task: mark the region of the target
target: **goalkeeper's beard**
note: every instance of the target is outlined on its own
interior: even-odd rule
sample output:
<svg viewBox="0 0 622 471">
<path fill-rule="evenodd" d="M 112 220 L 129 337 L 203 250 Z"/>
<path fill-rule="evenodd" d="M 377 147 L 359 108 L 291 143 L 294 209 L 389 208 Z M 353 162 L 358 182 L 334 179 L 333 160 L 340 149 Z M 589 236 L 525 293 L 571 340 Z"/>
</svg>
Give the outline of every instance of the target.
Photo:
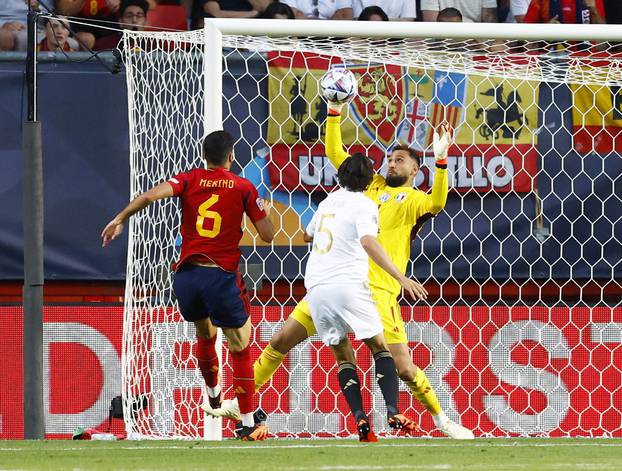
<svg viewBox="0 0 622 471">
<path fill-rule="evenodd" d="M 386 175 L 385 180 L 386 184 L 391 187 L 399 187 L 404 186 L 404 184 L 408 181 L 408 177 L 406 176 L 394 175 Z"/>
</svg>

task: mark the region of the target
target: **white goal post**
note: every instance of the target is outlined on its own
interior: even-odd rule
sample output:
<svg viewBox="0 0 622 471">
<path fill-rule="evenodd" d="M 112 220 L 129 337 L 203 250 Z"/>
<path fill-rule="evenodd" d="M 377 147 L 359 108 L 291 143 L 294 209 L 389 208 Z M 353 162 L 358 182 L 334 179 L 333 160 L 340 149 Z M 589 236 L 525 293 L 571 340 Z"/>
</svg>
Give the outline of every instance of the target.
<svg viewBox="0 0 622 471">
<path fill-rule="evenodd" d="M 434 292 L 427 306 L 403 300 L 401 307 L 415 363 L 425 369 L 446 413 L 475 431 L 476 436 L 622 436 L 622 357 L 621 263 L 615 253 L 622 250 L 622 160 L 622 31 L 615 25 L 566 25 L 206 19 L 204 30 L 184 33 L 124 31 L 123 56 L 127 71 L 132 197 L 179 172 L 201 165 L 201 137 L 223 127 L 235 135 L 237 170 L 257 186 L 261 196 L 273 199 L 277 235 L 274 245 L 263 245 L 248 225 L 244 227 L 242 273 L 249 272 L 250 263 L 261 268 L 260 280 L 251 279 L 254 355 L 258 354 L 303 294 L 300 289 L 306 251 L 299 234 L 320 200 L 334 187 L 336 171 L 323 155 L 323 108 L 316 81 L 329 66 L 349 67 L 359 79 L 360 96 L 348 108 L 342 126 L 345 147 L 366 152 L 382 173 L 385 155 L 397 142 L 413 146 L 424 156 L 416 185 L 427 192 L 434 176 L 429 134 L 444 120 L 455 128 L 456 144 L 449 153 L 450 194 L 446 210 L 426 225 L 413 241 L 409 271 Z M 122 367 L 125 422 L 130 436 L 148 438 L 200 438 L 216 440 L 233 435 L 230 425 L 206 418 L 200 410 L 205 387 L 192 355 L 195 329 L 180 318 L 172 290 L 171 263 L 178 257 L 180 213 L 176 200 L 157 203 L 130 220 Z M 259 394 L 258 405 L 267 412 L 270 432 L 289 437 L 347 437 L 354 431 L 338 389 L 330 353 L 314 337 L 293 349 L 274 378 Z M 363 395 L 380 432 L 384 411 L 365 352 L 358 356 L 364 377 Z M 425 435 L 438 436 L 429 415 L 403 387 L 400 393 L 400 408 L 420 422 Z M 223 389 L 230 398 L 231 375 L 226 349 L 222 349 Z"/>
</svg>

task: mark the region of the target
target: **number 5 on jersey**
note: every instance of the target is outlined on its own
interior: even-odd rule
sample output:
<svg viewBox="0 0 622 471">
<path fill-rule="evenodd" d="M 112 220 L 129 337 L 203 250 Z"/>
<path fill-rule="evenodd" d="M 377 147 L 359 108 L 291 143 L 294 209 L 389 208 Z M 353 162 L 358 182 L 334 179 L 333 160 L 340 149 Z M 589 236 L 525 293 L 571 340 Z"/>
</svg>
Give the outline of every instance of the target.
<svg viewBox="0 0 622 471">
<path fill-rule="evenodd" d="M 198 214 L 196 222 L 196 229 L 199 235 L 203 237 L 212 238 L 216 237 L 220 232 L 222 220 L 221 216 L 218 212 L 208 209 L 219 200 L 219 195 L 214 194 L 199 206 L 198 210 Z M 212 229 L 205 229 L 204 224 L 206 219 L 212 221 Z"/>
<path fill-rule="evenodd" d="M 314 237 L 313 251 L 320 254 L 324 254 L 330 251 L 332 247 L 333 243 L 333 237 L 332 233 L 327 225 L 329 219 L 333 219 L 335 216 L 335 214 L 323 214 L 320 219 L 320 221 Z M 327 241 L 321 248 L 318 244 L 318 238 L 317 236 L 321 233 L 325 235 L 322 239 L 327 238 Z"/>
</svg>

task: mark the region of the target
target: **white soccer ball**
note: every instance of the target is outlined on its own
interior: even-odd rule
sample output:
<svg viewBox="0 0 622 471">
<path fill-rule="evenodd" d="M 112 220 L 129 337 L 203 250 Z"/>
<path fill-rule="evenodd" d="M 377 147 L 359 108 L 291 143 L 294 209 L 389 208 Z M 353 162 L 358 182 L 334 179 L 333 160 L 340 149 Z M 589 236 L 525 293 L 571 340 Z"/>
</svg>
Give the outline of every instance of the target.
<svg viewBox="0 0 622 471">
<path fill-rule="evenodd" d="M 343 68 L 334 68 L 327 71 L 321 79 L 320 82 L 323 98 L 330 104 L 345 104 L 353 100 L 357 93 L 358 89 L 357 81 L 355 76 L 350 70 Z"/>
</svg>

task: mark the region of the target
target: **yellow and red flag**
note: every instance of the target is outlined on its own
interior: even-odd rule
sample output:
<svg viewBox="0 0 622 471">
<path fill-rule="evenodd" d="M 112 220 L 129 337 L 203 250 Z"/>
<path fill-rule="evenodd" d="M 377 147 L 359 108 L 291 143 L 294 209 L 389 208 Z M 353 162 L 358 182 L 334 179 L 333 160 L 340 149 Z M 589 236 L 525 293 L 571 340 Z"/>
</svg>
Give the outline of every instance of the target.
<svg viewBox="0 0 622 471">
<path fill-rule="evenodd" d="M 573 97 L 573 143 L 576 150 L 581 153 L 595 152 L 605 154 L 612 152 L 622 152 L 622 91 L 620 86 L 582 85 L 572 85 Z"/>
</svg>

